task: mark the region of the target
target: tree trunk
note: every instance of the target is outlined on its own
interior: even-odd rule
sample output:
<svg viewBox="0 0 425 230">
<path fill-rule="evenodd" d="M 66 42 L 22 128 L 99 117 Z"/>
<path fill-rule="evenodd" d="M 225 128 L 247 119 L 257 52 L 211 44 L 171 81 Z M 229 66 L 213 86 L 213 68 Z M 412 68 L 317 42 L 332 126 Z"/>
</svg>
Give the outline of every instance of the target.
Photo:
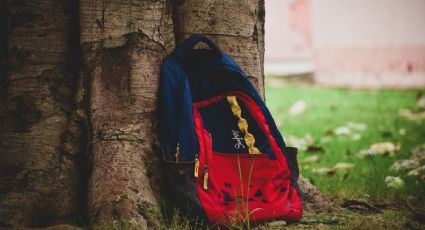
<svg viewBox="0 0 425 230">
<path fill-rule="evenodd" d="M 0 158 L 0 226 L 43 226 L 66 223 L 79 224 L 87 216 L 90 223 L 103 225 L 125 220 L 138 229 L 157 229 L 161 227 L 162 216 L 160 210 L 161 200 L 159 158 L 154 149 L 158 144 L 155 132 L 157 90 L 162 59 L 174 49 L 176 43 L 194 33 L 206 34 L 219 44 L 223 51 L 231 55 L 242 66 L 259 92 L 264 96 L 263 58 L 264 54 L 264 0 L 229 1 L 207 0 L 187 1 L 155 0 L 147 1 L 129 0 L 80 0 L 78 4 L 72 0 L 48 1 L 39 0 L 25 1 L 0 1 L 0 56 Z M 307 201 L 326 201 L 312 185 L 301 179 L 301 185 L 307 192 Z"/>
<path fill-rule="evenodd" d="M 80 148 L 80 130 L 73 113 L 76 104 L 74 99 L 76 86 L 78 63 L 76 48 L 78 44 L 77 6 L 74 1 L 45 1 L 41 0 L 25 1 L 1 1 L 1 47 L 1 60 L 0 117 L 0 226 L 42 226 L 52 224 L 57 221 L 67 222 L 79 213 L 81 205 L 82 182 L 79 178 Z"/>
<path fill-rule="evenodd" d="M 92 158 L 92 169 L 89 181 L 89 198 L 88 205 L 91 222 L 98 223 L 109 223 L 115 220 L 127 220 L 139 229 L 159 228 L 160 211 L 159 206 L 158 159 L 153 150 L 156 143 L 155 126 L 155 114 L 160 65 L 167 53 L 174 45 L 170 8 L 165 0 L 155 1 L 100 1 L 82 0 L 80 5 L 81 35 L 81 43 L 83 54 L 83 74 L 88 83 L 87 87 L 90 107 L 88 112 L 91 125 L 90 139 Z"/>
</svg>

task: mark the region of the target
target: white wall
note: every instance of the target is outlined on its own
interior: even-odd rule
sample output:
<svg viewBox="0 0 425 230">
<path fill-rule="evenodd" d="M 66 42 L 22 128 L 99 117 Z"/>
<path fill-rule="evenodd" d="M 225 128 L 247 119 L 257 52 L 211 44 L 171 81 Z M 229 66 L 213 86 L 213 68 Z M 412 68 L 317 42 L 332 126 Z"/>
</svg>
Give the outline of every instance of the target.
<svg viewBox="0 0 425 230">
<path fill-rule="evenodd" d="M 312 0 L 312 15 L 313 43 L 315 47 L 406 47 L 425 46 L 425 0 Z"/>
<path fill-rule="evenodd" d="M 310 18 L 310 0 L 266 0 L 265 3 L 266 10 L 265 25 L 265 63 L 276 63 L 295 60 L 301 60 L 312 59 L 313 54 L 312 52 Z"/>
</svg>

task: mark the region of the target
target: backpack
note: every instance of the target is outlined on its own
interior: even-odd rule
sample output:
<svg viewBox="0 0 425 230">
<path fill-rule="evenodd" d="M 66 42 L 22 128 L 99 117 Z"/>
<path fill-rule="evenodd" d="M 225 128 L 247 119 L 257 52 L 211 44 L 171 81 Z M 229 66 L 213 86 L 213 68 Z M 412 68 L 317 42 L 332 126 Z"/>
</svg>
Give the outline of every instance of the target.
<svg viewBox="0 0 425 230">
<path fill-rule="evenodd" d="M 297 181 L 299 175 L 296 157 L 297 149 L 286 146 L 267 107 L 243 71 L 234 60 L 222 52 L 216 44 L 203 35 L 195 34 L 188 38 L 163 60 L 160 79 L 158 116 L 159 122 L 159 138 L 162 146 L 163 158 L 169 192 L 174 197 L 173 202 L 185 212 L 208 221 L 213 224 L 224 225 L 234 222 L 246 222 L 255 223 L 279 219 L 294 222 L 302 217 L 302 204 L 301 193 Z M 193 49 L 198 42 L 206 43 L 210 49 Z"/>
</svg>

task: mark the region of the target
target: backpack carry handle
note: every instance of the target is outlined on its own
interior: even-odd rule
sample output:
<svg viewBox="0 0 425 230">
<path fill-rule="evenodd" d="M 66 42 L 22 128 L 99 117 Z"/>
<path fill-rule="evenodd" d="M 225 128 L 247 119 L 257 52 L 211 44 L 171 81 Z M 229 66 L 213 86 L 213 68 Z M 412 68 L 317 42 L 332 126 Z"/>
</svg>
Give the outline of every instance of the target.
<svg viewBox="0 0 425 230">
<path fill-rule="evenodd" d="M 187 57 L 191 54 L 192 50 L 195 46 L 197 44 L 200 42 L 206 43 L 212 51 L 218 55 L 220 55 L 221 51 L 219 47 L 211 40 L 207 37 L 199 34 L 195 34 L 193 35 L 192 35 L 188 38 L 182 43 L 175 48 L 174 55 L 180 60 L 186 60 Z"/>
</svg>

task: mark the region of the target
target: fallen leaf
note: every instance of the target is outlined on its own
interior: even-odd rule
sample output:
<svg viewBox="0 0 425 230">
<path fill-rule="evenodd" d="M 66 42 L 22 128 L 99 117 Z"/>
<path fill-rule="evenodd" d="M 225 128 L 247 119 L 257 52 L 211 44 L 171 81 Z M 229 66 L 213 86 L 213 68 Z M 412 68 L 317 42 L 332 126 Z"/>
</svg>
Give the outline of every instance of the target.
<svg viewBox="0 0 425 230">
<path fill-rule="evenodd" d="M 348 122 L 347 124 L 347 128 L 348 126 L 351 130 L 352 129 L 360 131 L 363 131 L 367 129 L 367 125 L 363 123 L 353 122 Z"/>
<path fill-rule="evenodd" d="M 364 150 L 359 150 L 361 151 L 357 152 L 356 156 L 360 158 L 364 158 L 364 157 L 369 155 L 370 156 L 376 155 L 376 153 L 372 152 L 371 149 L 362 149 Z"/>
<path fill-rule="evenodd" d="M 359 151 L 356 155 L 357 157 L 362 158 L 369 155 L 369 156 L 380 155 L 388 155 L 393 156 L 400 148 L 400 143 L 384 142 L 380 143 L 378 143 L 372 144 L 372 146 L 368 149 L 364 149 Z"/>
<path fill-rule="evenodd" d="M 323 147 L 315 145 L 309 145 L 305 151 L 309 153 L 323 153 L 326 151 L 323 148 Z"/>
<path fill-rule="evenodd" d="M 387 187 L 396 188 L 394 189 L 399 189 L 404 187 L 404 181 L 399 177 L 387 176 L 384 181 L 385 181 L 385 182 L 387 186 Z"/>
<path fill-rule="evenodd" d="M 360 135 L 362 134 L 355 133 L 357 134 L 353 134 L 351 137 L 352 140 L 355 141 L 360 140 L 362 136 Z"/>
<path fill-rule="evenodd" d="M 418 161 L 425 160 L 425 144 L 422 145 L 412 150 L 412 157 L 415 159 L 420 160 Z"/>
<path fill-rule="evenodd" d="M 425 109 L 425 95 L 421 93 L 417 95 L 416 103 L 417 107 L 421 109 Z"/>
<path fill-rule="evenodd" d="M 306 134 L 304 137 L 305 142 L 310 145 L 314 143 L 315 141 L 311 134 Z"/>
<path fill-rule="evenodd" d="M 335 135 L 347 135 L 351 134 L 351 130 L 347 127 L 345 126 L 341 126 L 343 127 L 337 127 L 334 131 Z"/>
<path fill-rule="evenodd" d="M 370 150 L 376 154 L 379 155 L 387 155 L 387 154 L 391 156 L 395 154 L 400 148 L 400 144 L 398 143 L 387 142 L 384 142 L 380 143 L 376 143 L 371 146 Z"/>
<path fill-rule="evenodd" d="M 303 149 L 303 145 L 305 148 L 305 142 L 303 138 L 299 138 L 295 136 L 289 135 L 288 137 L 287 135 L 286 141 L 288 145 L 296 147 L 301 150 Z"/>
<path fill-rule="evenodd" d="M 404 159 L 402 160 L 398 160 L 394 162 L 390 168 L 390 170 L 396 171 L 397 172 L 403 170 L 407 170 L 419 168 L 420 164 L 417 160 L 408 159 Z"/>
<path fill-rule="evenodd" d="M 354 166 L 354 164 L 348 163 L 340 162 L 336 164 L 331 168 L 327 168 L 325 167 L 313 169 L 312 172 L 322 174 L 329 176 L 335 175 L 334 174 L 338 171 L 342 171 L 351 168 L 355 167 Z"/>
<path fill-rule="evenodd" d="M 305 140 L 303 138 L 299 138 L 291 135 L 289 136 L 288 136 L 286 140 L 288 145 L 296 147 L 300 150 L 305 150 L 306 146 Z"/>
<path fill-rule="evenodd" d="M 417 112 L 407 109 L 402 109 L 399 111 L 399 115 L 408 119 L 409 120 L 415 120 L 424 119 L 425 117 L 425 111 L 421 111 Z"/>
<path fill-rule="evenodd" d="M 301 151 L 305 151 L 310 144 L 311 146 L 314 142 L 314 138 L 309 134 L 307 134 L 302 138 L 301 138 L 294 136 L 291 135 L 286 138 L 287 143 L 292 146 L 296 147 Z"/>
<path fill-rule="evenodd" d="M 400 128 L 399 131 L 399 135 L 404 136 L 406 134 L 406 130 L 404 128 Z"/>
<path fill-rule="evenodd" d="M 322 168 L 318 168 L 312 169 L 312 172 L 322 174 L 327 174 L 333 170 L 331 168 L 321 167 Z"/>
<path fill-rule="evenodd" d="M 363 123 L 353 122 L 349 122 L 344 126 L 338 127 L 333 130 L 330 130 L 326 131 L 326 135 L 329 136 L 335 135 L 340 136 L 350 136 L 351 140 L 356 141 L 360 139 L 362 137 L 360 133 L 357 133 L 367 129 L 367 125 Z"/>
<path fill-rule="evenodd" d="M 305 101 L 303 100 L 299 100 L 297 101 L 291 105 L 288 111 L 290 115 L 295 115 L 293 116 L 299 115 L 305 112 L 307 108 L 307 105 Z"/>
<path fill-rule="evenodd" d="M 315 162 L 319 160 L 319 157 L 317 155 L 313 155 L 308 157 L 307 157 L 300 161 L 300 163 L 310 163 Z"/>
<path fill-rule="evenodd" d="M 425 165 L 422 166 L 412 170 L 407 173 L 408 176 L 421 176 L 425 175 Z"/>
<path fill-rule="evenodd" d="M 340 163 L 335 164 L 332 168 L 332 169 L 337 170 L 343 170 L 351 168 L 355 167 L 354 166 L 354 164 L 350 163 L 338 162 Z"/>
</svg>

